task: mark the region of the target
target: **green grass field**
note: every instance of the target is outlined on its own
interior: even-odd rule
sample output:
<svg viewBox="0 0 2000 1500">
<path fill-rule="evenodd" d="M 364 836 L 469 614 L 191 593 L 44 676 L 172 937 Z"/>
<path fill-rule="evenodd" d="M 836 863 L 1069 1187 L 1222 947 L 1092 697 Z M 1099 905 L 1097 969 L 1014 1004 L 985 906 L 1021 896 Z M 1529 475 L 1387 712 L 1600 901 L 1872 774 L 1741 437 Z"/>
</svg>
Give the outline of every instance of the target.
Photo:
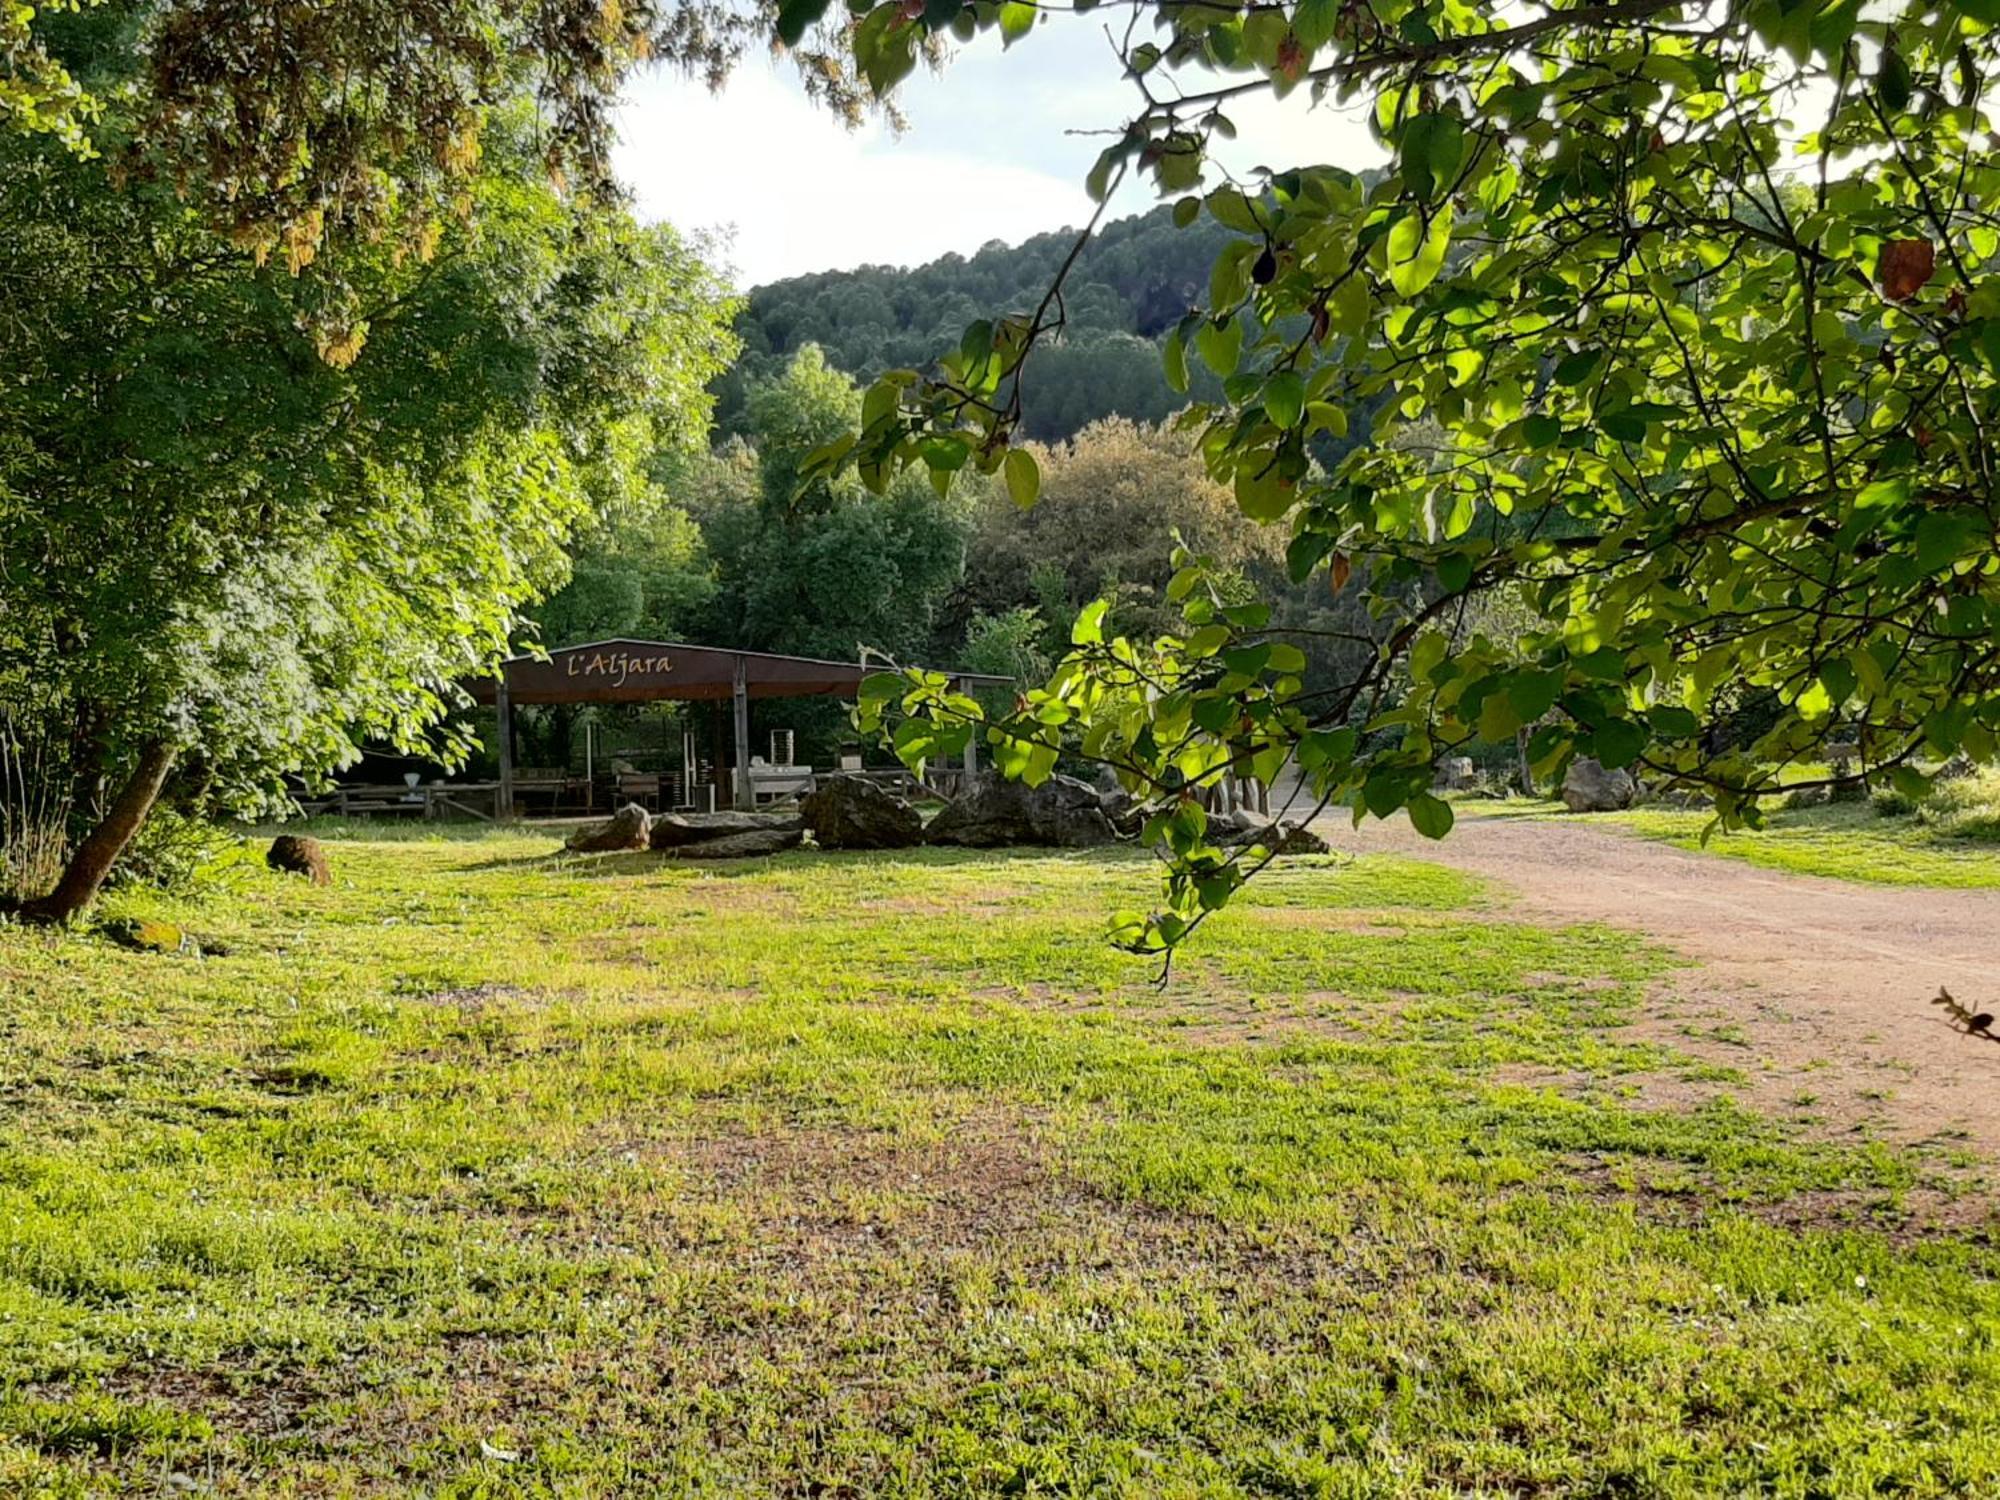
<svg viewBox="0 0 2000 1500">
<path fill-rule="evenodd" d="M 1613 816 L 1647 837 L 1746 861 L 1763 867 L 1867 883 L 1968 888 L 2000 888 L 2000 776 L 1988 773 L 1942 784 L 1930 801 L 1911 811 L 1886 816 L 1866 801 L 1770 811 L 1763 829 L 1712 833 L 1704 846 L 1702 835 L 1711 819 L 1706 813 L 1644 808 Z"/>
<path fill-rule="evenodd" d="M 1447 1496 L 2000 1494 L 2000 1252 L 1990 1211 L 1942 1161 L 1752 1113 L 1712 1066 L 1620 1032 L 1669 958 L 1613 931 L 1532 927 L 1464 875 L 1392 859 L 1294 861 L 1208 929 L 1164 989 L 1100 938 L 1106 913 L 1150 894 L 1147 862 L 1122 855 L 791 856 L 749 869 L 678 868 L 644 855 L 555 860 L 546 834 L 339 841 L 329 891 L 255 872 L 198 904 L 138 903 L 231 950 L 209 960 L 134 955 L 89 936 L 0 931 L 0 1494 Z"/>
</svg>

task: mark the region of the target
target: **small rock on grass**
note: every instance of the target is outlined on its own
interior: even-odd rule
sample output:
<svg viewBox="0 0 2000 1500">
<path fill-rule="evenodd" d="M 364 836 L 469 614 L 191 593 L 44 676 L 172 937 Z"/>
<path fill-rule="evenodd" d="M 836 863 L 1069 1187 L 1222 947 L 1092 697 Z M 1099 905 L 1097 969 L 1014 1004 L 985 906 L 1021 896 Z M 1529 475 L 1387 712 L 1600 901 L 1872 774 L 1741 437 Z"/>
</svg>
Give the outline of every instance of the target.
<svg viewBox="0 0 2000 1500">
<path fill-rule="evenodd" d="M 202 953 L 202 947 L 192 936 L 174 924 L 148 919 L 128 917 L 108 920 L 98 925 L 97 931 L 103 936 L 120 945 L 136 951 L 158 954 L 178 954 L 199 957 Z"/>
<path fill-rule="evenodd" d="M 330 869 L 324 849 L 316 839 L 300 835 L 282 834 L 274 839 L 265 857 L 266 865 L 275 872 L 305 875 L 314 885 L 326 886 L 331 883 Z"/>
</svg>

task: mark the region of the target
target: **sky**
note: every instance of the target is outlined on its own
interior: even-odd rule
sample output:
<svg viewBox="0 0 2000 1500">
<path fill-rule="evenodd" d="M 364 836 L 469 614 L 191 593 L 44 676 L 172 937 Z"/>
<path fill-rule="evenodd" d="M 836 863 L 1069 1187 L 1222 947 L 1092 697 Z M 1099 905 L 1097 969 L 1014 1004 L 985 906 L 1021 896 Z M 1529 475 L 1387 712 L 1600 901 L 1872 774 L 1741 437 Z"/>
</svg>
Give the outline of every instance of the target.
<svg viewBox="0 0 2000 1500">
<path fill-rule="evenodd" d="M 729 237 L 719 252 L 742 289 L 790 276 L 867 264 L 910 265 L 1084 222 L 1092 209 L 1082 184 L 1104 141 L 1087 133 L 1115 130 L 1136 110 L 1138 99 L 1103 34 L 1089 17 L 1051 17 L 1003 55 L 996 35 L 985 35 L 961 50 L 941 77 L 920 68 L 897 95 L 909 127 L 900 136 L 878 121 L 851 132 L 806 99 L 784 61 L 749 57 L 719 96 L 675 73 L 659 72 L 634 82 L 619 114 L 618 173 L 634 191 L 640 214 L 690 232 L 721 232 Z M 1240 133 L 1223 158 L 1232 171 L 1325 162 L 1356 169 L 1381 161 L 1356 108 L 1312 107 L 1302 90 L 1283 102 L 1256 95 L 1228 111 Z M 1112 205 L 1113 217 L 1143 212 L 1155 203 L 1149 183 L 1132 180 Z"/>
</svg>

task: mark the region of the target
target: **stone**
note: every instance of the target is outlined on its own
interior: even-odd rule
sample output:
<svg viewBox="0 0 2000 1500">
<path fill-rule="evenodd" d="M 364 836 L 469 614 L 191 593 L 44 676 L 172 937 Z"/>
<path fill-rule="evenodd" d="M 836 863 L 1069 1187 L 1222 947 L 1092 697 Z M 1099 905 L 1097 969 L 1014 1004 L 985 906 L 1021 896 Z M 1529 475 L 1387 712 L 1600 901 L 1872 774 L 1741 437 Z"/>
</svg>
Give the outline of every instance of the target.
<svg viewBox="0 0 2000 1500">
<path fill-rule="evenodd" d="M 666 813 L 652 819 L 649 836 L 650 847 L 656 850 L 673 850 L 740 835 L 776 832 L 801 832 L 806 824 L 797 811 L 778 813 L 721 810 L 710 813 Z"/>
<path fill-rule="evenodd" d="M 816 790 L 803 799 L 798 812 L 820 846 L 829 849 L 890 849 L 911 847 L 923 842 L 924 820 L 914 807 L 873 780 L 864 776 L 834 775 L 821 780 Z"/>
<path fill-rule="evenodd" d="M 1619 811 L 1631 806 L 1637 794 L 1637 784 L 1625 770 L 1607 770 L 1595 758 L 1579 757 L 1572 762 L 1566 773 L 1560 796 L 1571 813 Z"/>
<path fill-rule="evenodd" d="M 168 955 L 184 954 L 199 957 L 202 952 L 197 942 L 179 927 L 162 921 L 127 917 L 104 922 L 98 929 L 101 934 L 122 946 L 141 952 Z"/>
<path fill-rule="evenodd" d="M 1230 848 L 1260 843 L 1280 855 L 1325 854 L 1331 851 L 1325 840 L 1303 825 L 1238 808 L 1230 813 L 1212 817 L 1209 826 L 1209 840 L 1220 847 Z"/>
<path fill-rule="evenodd" d="M 1304 855 L 1325 855 L 1331 853 L 1331 847 L 1326 840 L 1303 825 L 1282 820 L 1275 825 L 1278 831 L 1278 841 L 1274 848 L 1276 854 L 1287 856 Z"/>
<path fill-rule="evenodd" d="M 1100 807 L 1116 832 L 1125 837 L 1137 837 L 1141 832 L 1147 819 L 1146 808 L 1132 794 L 1115 785 L 1100 794 Z"/>
<path fill-rule="evenodd" d="M 1434 787 L 1439 790 L 1456 791 L 1466 791 L 1475 788 L 1478 778 L 1475 764 L 1470 757 L 1460 756 L 1442 757 L 1436 764 L 1434 775 Z"/>
<path fill-rule="evenodd" d="M 605 822 L 590 828 L 578 830 L 566 841 L 566 848 L 573 852 L 608 852 L 642 850 L 648 847 L 650 815 L 644 807 L 636 803 L 629 803 L 619 809 Z"/>
<path fill-rule="evenodd" d="M 971 847 L 1026 845 L 1053 847 L 1089 847 L 1116 842 L 1117 833 L 1103 808 L 1099 793 L 1090 784 L 1058 774 L 1035 788 L 988 771 L 980 775 L 932 821 L 926 831 L 927 843 Z"/>
<path fill-rule="evenodd" d="M 300 835 L 282 834 L 274 838 L 265 856 L 266 865 L 275 872 L 304 875 L 315 885 L 325 886 L 331 884 L 330 868 L 323 848 L 316 839 Z"/>
<path fill-rule="evenodd" d="M 769 828 L 737 833 L 672 847 L 668 851 L 672 858 L 687 860 L 720 860 L 771 856 L 800 846 L 804 838 L 804 828 Z"/>
</svg>

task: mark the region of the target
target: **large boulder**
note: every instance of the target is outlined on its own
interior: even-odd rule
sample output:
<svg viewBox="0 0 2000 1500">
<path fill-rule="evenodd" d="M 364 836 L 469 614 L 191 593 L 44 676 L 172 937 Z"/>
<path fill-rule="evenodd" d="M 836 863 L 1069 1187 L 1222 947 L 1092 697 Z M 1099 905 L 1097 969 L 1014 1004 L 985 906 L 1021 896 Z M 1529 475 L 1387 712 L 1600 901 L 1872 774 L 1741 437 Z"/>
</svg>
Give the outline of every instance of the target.
<svg viewBox="0 0 2000 1500">
<path fill-rule="evenodd" d="M 1569 766 L 1561 791 L 1561 798 L 1570 812 L 1577 813 L 1618 811 L 1632 806 L 1637 793 L 1637 784 L 1625 770 L 1608 770 L 1595 758 L 1579 757 Z"/>
<path fill-rule="evenodd" d="M 1115 842 L 1118 837 L 1095 789 L 1082 781 L 1057 774 L 1036 788 L 987 772 L 980 775 L 930 823 L 925 835 L 928 843 L 972 847 L 1031 845 L 1057 847 L 1087 847 Z"/>
<path fill-rule="evenodd" d="M 740 835 L 801 832 L 806 825 L 798 812 L 778 813 L 723 810 L 709 813 L 665 813 L 651 820 L 650 845 L 654 850 L 675 850 Z"/>
<path fill-rule="evenodd" d="M 1147 819 L 1146 808 L 1136 797 L 1115 784 L 1100 794 L 1100 808 L 1119 835 L 1126 837 L 1137 837 L 1142 831 Z"/>
<path fill-rule="evenodd" d="M 575 832 L 565 843 L 571 852 L 606 852 L 640 850 L 648 848 L 650 815 L 644 807 L 636 803 L 628 803 L 616 811 L 606 822 Z"/>
<path fill-rule="evenodd" d="M 315 885 L 325 886 L 331 883 L 330 868 L 323 848 L 315 838 L 282 833 L 274 839 L 265 856 L 266 865 L 275 872 L 304 875 Z"/>
<path fill-rule="evenodd" d="M 805 837 L 803 827 L 766 828 L 736 833 L 673 847 L 668 851 L 673 858 L 687 860 L 718 860 L 770 856 L 799 846 Z"/>
<path fill-rule="evenodd" d="M 909 803 L 866 776 L 836 775 L 822 779 L 816 789 L 800 802 L 799 813 L 818 844 L 827 849 L 887 849 L 912 847 L 922 842 L 924 831 L 922 816 Z"/>
</svg>

